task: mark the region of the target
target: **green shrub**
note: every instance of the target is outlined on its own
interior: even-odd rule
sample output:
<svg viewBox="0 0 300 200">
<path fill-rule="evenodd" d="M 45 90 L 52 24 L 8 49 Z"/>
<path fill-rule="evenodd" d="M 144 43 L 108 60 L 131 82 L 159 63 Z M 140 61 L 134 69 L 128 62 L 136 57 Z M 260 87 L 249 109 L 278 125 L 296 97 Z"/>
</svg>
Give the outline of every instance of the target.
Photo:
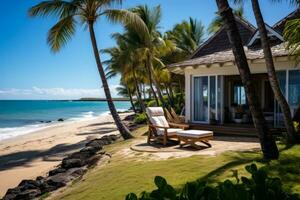
<svg viewBox="0 0 300 200">
<path fill-rule="evenodd" d="M 136 114 L 136 116 L 134 118 L 134 122 L 138 124 L 142 124 L 147 122 L 147 117 L 145 113 L 139 113 L 141 114 Z"/>
<path fill-rule="evenodd" d="M 146 105 L 148 106 L 146 107 L 156 107 L 157 105 L 156 100 L 153 99 L 153 100 L 148 101 Z M 160 102 L 159 101 L 159 103 L 160 103 Z"/>
<path fill-rule="evenodd" d="M 154 181 L 157 188 L 151 192 L 142 192 L 139 198 L 135 193 L 131 193 L 126 196 L 126 200 L 298 200 L 300 199 L 296 194 L 292 194 L 288 193 L 283 190 L 281 180 L 278 178 L 274 178 L 268 177 L 267 173 L 263 168 L 257 169 L 257 165 L 254 164 L 246 166 L 247 173 L 248 171 L 251 175 L 251 178 L 241 177 L 240 179 L 235 171 L 234 175 L 237 181 L 234 184 L 232 181 L 228 180 L 219 183 L 215 187 L 207 185 L 207 183 L 202 181 L 198 181 L 187 183 L 185 185 L 181 191 L 177 191 L 170 185 L 167 182 L 164 178 L 157 176 Z"/>
</svg>

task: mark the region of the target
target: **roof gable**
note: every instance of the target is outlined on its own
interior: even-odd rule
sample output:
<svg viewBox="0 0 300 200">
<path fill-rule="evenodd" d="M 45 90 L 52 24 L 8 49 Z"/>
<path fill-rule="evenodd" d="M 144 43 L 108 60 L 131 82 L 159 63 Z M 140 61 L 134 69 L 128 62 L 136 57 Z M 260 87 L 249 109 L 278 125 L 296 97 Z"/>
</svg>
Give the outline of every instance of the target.
<svg viewBox="0 0 300 200">
<path fill-rule="evenodd" d="M 297 9 L 279 21 L 275 24 L 273 25 L 273 29 L 275 30 L 282 35 L 284 30 L 285 25 L 288 20 L 297 19 L 295 18 L 300 18 L 300 8 L 297 8 Z"/>
<path fill-rule="evenodd" d="M 229 40 L 227 34 L 226 29 L 224 24 L 218 31 L 202 44 L 199 47 L 194 53 L 191 57 L 191 58 L 195 58 L 210 54 L 216 52 L 227 50 L 231 48 Z M 236 23 L 241 36 L 242 41 L 245 46 L 248 42 L 250 38 L 254 33 L 256 29 L 255 28 L 254 26 L 245 20 L 241 18 L 236 16 Z"/>
<path fill-rule="evenodd" d="M 282 35 L 276 31 L 271 27 L 269 25 L 265 24 L 266 29 L 267 31 L 268 37 L 271 42 L 272 43 L 276 44 L 280 43 L 284 41 L 284 39 Z M 256 45 L 256 47 L 259 42 L 260 44 L 260 36 L 258 28 L 256 31 L 249 41 L 250 42 L 246 45 L 249 47 L 252 47 Z"/>
</svg>

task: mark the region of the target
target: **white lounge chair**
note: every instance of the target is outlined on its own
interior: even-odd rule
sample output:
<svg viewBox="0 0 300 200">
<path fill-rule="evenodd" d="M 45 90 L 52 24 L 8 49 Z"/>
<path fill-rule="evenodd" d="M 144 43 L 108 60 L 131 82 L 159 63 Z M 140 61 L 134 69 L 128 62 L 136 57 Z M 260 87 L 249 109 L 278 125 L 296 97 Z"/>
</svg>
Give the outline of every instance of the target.
<svg viewBox="0 0 300 200">
<path fill-rule="evenodd" d="M 155 141 L 162 142 L 164 146 L 165 145 L 166 145 L 168 140 L 172 138 L 178 140 L 177 135 L 176 133 L 185 129 L 189 127 L 187 126 L 189 125 L 172 123 L 168 122 L 164 114 L 164 111 L 162 107 L 147 107 L 146 110 L 147 115 L 150 121 L 149 124 L 148 138 L 147 142 L 149 143 L 154 140 Z"/>
</svg>

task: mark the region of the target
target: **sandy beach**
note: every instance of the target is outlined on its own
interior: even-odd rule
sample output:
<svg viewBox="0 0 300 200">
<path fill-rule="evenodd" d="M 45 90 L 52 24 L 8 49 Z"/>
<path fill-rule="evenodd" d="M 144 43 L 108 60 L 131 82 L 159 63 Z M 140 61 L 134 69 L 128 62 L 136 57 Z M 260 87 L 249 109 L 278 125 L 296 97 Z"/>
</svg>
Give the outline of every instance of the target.
<svg viewBox="0 0 300 200">
<path fill-rule="evenodd" d="M 110 115 L 104 115 L 93 119 L 81 121 L 63 122 L 48 128 L 28 134 L 5 140 L 0 141 L 0 197 L 4 195 L 7 189 L 16 186 L 24 179 L 31 179 L 41 175 L 42 176 L 46 174 L 51 169 L 58 165 L 62 159 L 64 157 L 68 154 L 81 148 L 88 140 L 100 137 L 106 134 L 117 134 L 118 132 Z M 128 113 L 126 114 L 119 114 L 123 119 Z"/>
</svg>

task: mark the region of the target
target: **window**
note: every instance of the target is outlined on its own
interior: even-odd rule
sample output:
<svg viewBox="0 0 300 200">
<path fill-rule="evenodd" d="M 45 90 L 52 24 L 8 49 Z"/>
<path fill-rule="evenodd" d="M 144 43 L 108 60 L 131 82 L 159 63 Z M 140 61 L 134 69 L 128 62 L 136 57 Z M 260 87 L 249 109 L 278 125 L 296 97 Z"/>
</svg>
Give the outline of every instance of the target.
<svg viewBox="0 0 300 200">
<path fill-rule="evenodd" d="M 247 104 L 246 103 L 246 95 L 244 87 L 240 85 L 235 85 L 234 88 L 234 104 L 241 105 Z"/>
<path fill-rule="evenodd" d="M 294 113 L 300 104 L 300 70 L 292 70 L 290 71 L 289 72 L 288 92 L 288 101 L 292 111 L 292 113 Z"/>
</svg>

